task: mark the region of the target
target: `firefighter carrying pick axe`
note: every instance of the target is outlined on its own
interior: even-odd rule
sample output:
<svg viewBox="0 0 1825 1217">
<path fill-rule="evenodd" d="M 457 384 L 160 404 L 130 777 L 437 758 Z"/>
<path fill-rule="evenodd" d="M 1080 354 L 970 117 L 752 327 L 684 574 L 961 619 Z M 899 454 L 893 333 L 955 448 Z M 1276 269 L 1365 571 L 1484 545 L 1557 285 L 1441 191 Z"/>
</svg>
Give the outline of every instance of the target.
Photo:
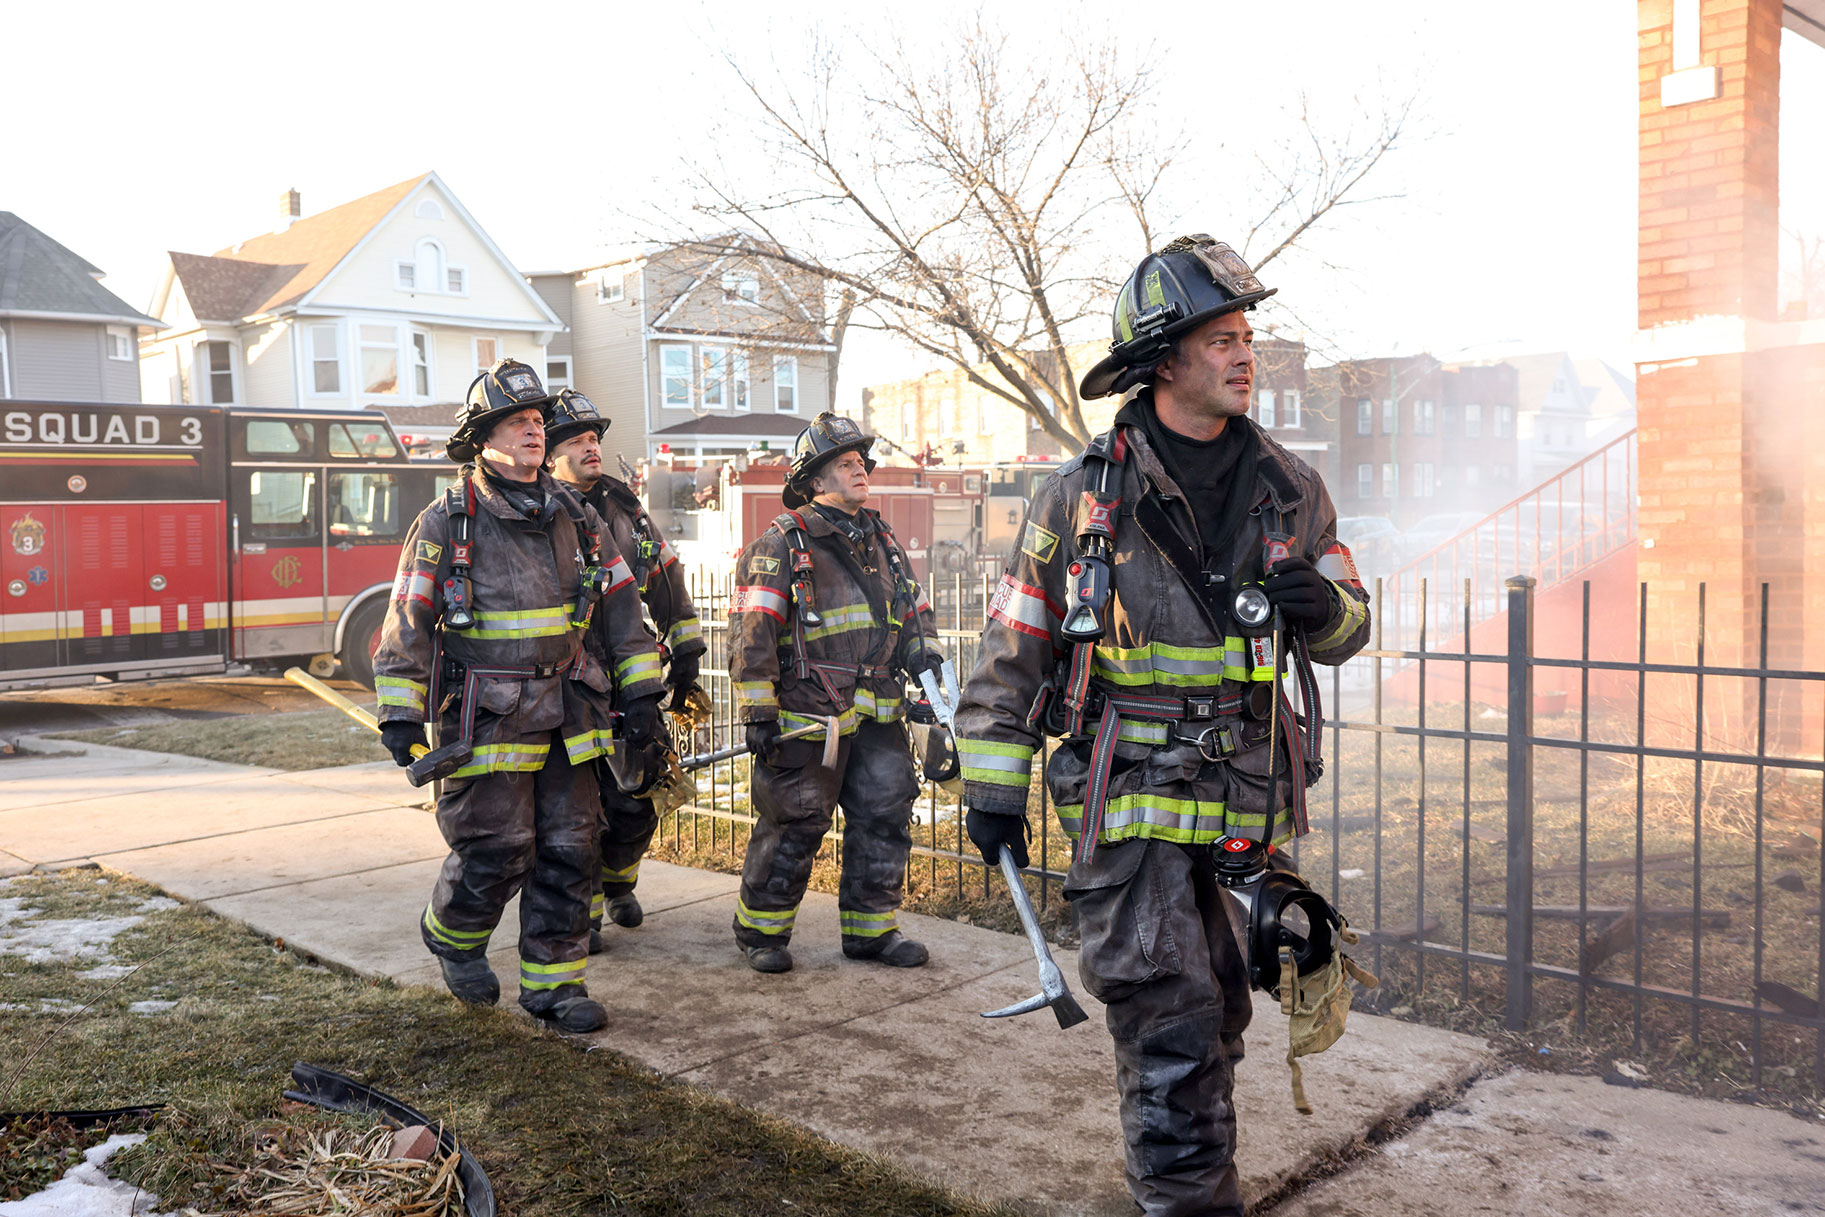
<svg viewBox="0 0 1825 1217">
<path fill-rule="evenodd" d="M 664 642 L 661 649 L 667 658 L 665 684 L 671 691 L 670 710 L 683 716 L 707 715 L 708 701 L 697 685 L 705 641 L 680 562 L 629 485 L 603 471 L 600 440 L 609 423 L 585 395 L 568 387 L 557 395 L 547 433 L 547 466 L 557 479 L 581 496 L 605 521 L 610 539 L 631 564 L 637 590 Z M 601 782 L 603 812 L 600 835 L 600 887 L 591 905 L 590 954 L 600 952 L 602 916 L 629 929 L 641 925 L 644 913 L 635 894 L 640 864 L 659 822 L 651 791 L 666 771 L 668 740 L 664 731 L 655 729 L 638 741 L 628 739 L 635 763 L 612 766 Z"/>
<path fill-rule="evenodd" d="M 1076 854 L 1065 885 L 1082 937 L 1081 980 L 1104 1004 L 1115 1047 L 1130 1192 L 1146 1214 L 1240 1214 L 1231 1084 L 1251 1012 L 1250 986 L 1280 979 L 1280 963 L 1248 948 L 1239 905 L 1224 898 L 1223 862 L 1233 850 L 1256 855 L 1305 831 L 1303 789 L 1319 768 L 1317 722 L 1299 723 L 1277 679 L 1287 657 L 1309 679 L 1309 661 L 1338 665 L 1365 645 L 1369 629 L 1367 598 L 1336 532 L 1336 512 L 1319 476 L 1247 418 L 1255 369 L 1247 310 L 1271 294 L 1231 248 L 1202 235 L 1175 241 L 1141 262 L 1114 305 L 1115 342 L 1081 385 L 1086 399 L 1142 387 L 1105 432 L 1040 486 L 1002 580 L 956 723 L 971 838 L 992 865 L 1004 848 L 1026 866 L 1029 770 L 1046 734 L 1060 738 L 1044 775 Z"/>
<path fill-rule="evenodd" d="M 788 945 L 817 851 L 839 803 L 845 816 L 838 900 L 844 955 L 900 967 L 926 964 L 928 950 L 899 931 L 897 917 L 911 845 L 909 826 L 918 788 L 902 720 L 906 674 L 941 669 L 932 610 L 911 575 L 907 556 L 880 515 L 868 509 L 871 437 L 849 419 L 825 412 L 797 437 L 782 499 L 788 510 L 738 556 L 730 620 L 730 677 L 753 756 L 753 799 L 757 818 L 746 854 L 733 931 L 752 968 L 768 974 L 792 968 Z M 835 750 L 814 739 L 781 741 L 781 733 L 820 721 L 833 722 L 841 734 Z"/>
<path fill-rule="evenodd" d="M 611 748 L 615 693 L 626 719 L 658 720 L 659 658 L 642 624 L 633 574 L 596 512 L 542 470 L 550 400 L 533 368 L 503 359 L 473 381 L 446 451 L 466 467 L 456 483 L 422 512 L 407 535 L 374 669 L 383 741 L 402 767 L 425 740 L 424 722 L 434 709 L 443 741 L 469 740 L 473 758 L 443 783 L 437 821 L 450 850 L 421 921 L 422 938 L 440 963 L 447 988 L 462 1001 L 487 1005 L 499 1000 L 500 986 L 486 959 L 487 944 L 509 898 L 520 893 L 520 1005 L 568 1031 L 592 1031 L 606 1024 L 606 1012 L 585 990 L 589 904 L 596 885 L 597 780 L 591 761 Z M 607 631 L 621 687 L 582 641 L 594 619 Z"/>
</svg>

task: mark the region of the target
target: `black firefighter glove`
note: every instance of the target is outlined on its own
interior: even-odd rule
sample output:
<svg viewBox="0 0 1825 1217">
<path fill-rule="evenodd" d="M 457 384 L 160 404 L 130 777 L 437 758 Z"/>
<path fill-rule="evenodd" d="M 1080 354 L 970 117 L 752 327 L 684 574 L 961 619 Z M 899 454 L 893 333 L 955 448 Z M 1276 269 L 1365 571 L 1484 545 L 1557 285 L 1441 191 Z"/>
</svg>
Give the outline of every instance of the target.
<svg viewBox="0 0 1825 1217">
<path fill-rule="evenodd" d="M 412 747 L 429 748 L 424 724 L 402 721 L 390 721 L 380 725 L 380 735 L 382 743 L 400 767 L 408 767 L 415 759 L 411 751 Z"/>
<path fill-rule="evenodd" d="M 699 683 L 701 651 L 687 656 L 672 655 L 665 682 L 672 691 L 671 708 L 675 710 L 683 706 L 686 694 Z"/>
<path fill-rule="evenodd" d="M 745 730 L 745 743 L 752 755 L 765 763 L 773 764 L 779 749 L 779 737 L 782 733 L 782 728 L 776 719 L 748 721 Z"/>
<path fill-rule="evenodd" d="M 1031 832 L 1025 814 L 996 812 L 971 807 L 966 814 L 965 826 L 968 836 L 989 865 L 997 867 L 1001 848 L 1006 847 L 1018 866 L 1025 867 L 1029 864 L 1028 840 Z"/>
<path fill-rule="evenodd" d="M 659 736 L 661 730 L 660 709 L 661 694 L 654 694 L 630 701 L 622 710 L 621 723 L 622 738 L 631 746 L 637 748 L 644 746 Z"/>
<path fill-rule="evenodd" d="M 1263 588 L 1270 602 L 1279 609 L 1289 624 L 1310 629 L 1323 625 L 1333 613 L 1330 585 L 1307 558 L 1293 556 L 1281 560 L 1266 577 Z"/>
</svg>

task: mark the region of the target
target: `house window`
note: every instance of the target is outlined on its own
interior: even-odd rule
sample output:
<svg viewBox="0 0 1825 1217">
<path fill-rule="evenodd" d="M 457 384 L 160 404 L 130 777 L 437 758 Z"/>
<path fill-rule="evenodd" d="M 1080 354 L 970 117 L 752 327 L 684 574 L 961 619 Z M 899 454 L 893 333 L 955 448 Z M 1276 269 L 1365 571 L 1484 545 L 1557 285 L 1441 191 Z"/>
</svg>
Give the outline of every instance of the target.
<svg viewBox="0 0 1825 1217">
<path fill-rule="evenodd" d="M 111 326 L 107 327 L 105 339 L 108 359 L 126 361 L 134 358 L 133 343 L 127 327 Z"/>
<path fill-rule="evenodd" d="M 738 411 L 747 411 L 751 410 L 749 356 L 745 350 L 735 350 L 731 357 L 731 392 L 733 408 Z"/>
<path fill-rule="evenodd" d="M 690 363 L 691 352 L 689 345 L 670 345 L 661 347 L 660 354 L 663 404 L 668 407 L 689 409 L 693 407 L 691 370 Z"/>
<path fill-rule="evenodd" d="M 412 291 L 416 290 L 416 264 L 409 261 L 401 260 L 396 262 L 396 283 L 399 290 Z"/>
<path fill-rule="evenodd" d="M 209 404 L 231 404 L 235 401 L 233 367 L 231 343 L 224 341 L 210 341 L 205 343 L 210 395 Z"/>
<path fill-rule="evenodd" d="M 416 266 L 415 281 L 423 290 L 435 292 L 446 282 L 444 249 L 439 242 L 425 237 L 418 242 L 415 251 Z"/>
<path fill-rule="evenodd" d="M 545 385 L 549 393 L 555 394 L 564 389 L 573 387 L 571 375 L 571 361 L 569 357 L 548 357 L 546 363 Z"/>
<path fill-rule="evenodd" d="M 333 324 L 323 324 L 310 326 L 313 392 L 320 394 L 340 394 L 340 370 L 339 327 Z"/>
<path fill-rule="evenodd" d="M 1357 468 L 1357 498 L 1362 499 L 1368 499 L 1374 497 L 1374 466 L 1369 463 L 1358 463 Z"/>
<path fill-rule="evenodd" d="M 702 402 L 705 409 L 721 409 L 725 403 L 725 391 L 724 382 L 728 374 L 728 353 L 725 349 L 714 347 L 703 347 L 700 352 L 700 365 Z"/>
<path fill-rule="evenodd" d="M 1257 423 L 1264 428 L 1272 428 L 1277 425 L 1276 408 L 1276 394 L 1272 389 L 1257 390 L 1256 401 Z"/>
<path fill-rule="evenodd" d="M 940 439 L 949 439 L 957 434 L 957 409 L 955 401 L 947 398 L 938 403 L 938 435 Z"/>
<path fill-rule="evenodd" d="M 915 438 L 915 426 L 914 411 L 908 407 L 903 405 L 901 409 L 901 436 L 903 442 L 912 442 Z"/>
<path fill-rule="evenodd" d="M 625 277 L 618 272 L 605 275 L 597 282 L 597 299 L 599 303 L 619 302 L 625 299 Z"/>
<path fill-rule="evenodd" d="M 752 272 L 743 270 L 724 271 L 721 279 L 724 303 L 758 304 L 758 279 Z"/>
<path fill-rule="evenodd" d="M 1301 428 L 1301 394 L 1295 390 L 1282 391 L 1279 410 L 1281 427 L 1289 428 Z"/>
<path fill-rule="evenodd" d="M 441 220 L 445 218 L 441 205 L 434 199 L 427 198 L 420 201 L 415 207 L 415 217 L 424 219 Z"/>
<path fill-rule="evenodd" d="M 0 398 L 8 398 L 12 397 L 10 385 L 10 370 L 5 332 L 0 331 Z"/>
<path fill-rule="evenodd" d="M 1435 402 L 1428 400 L 1414 402 L 1414 433 L 1420 435 L 1430 435 L 1435 433 L 1436 427 Z"/>
<path fill-rule="evenodd" d="M 447 290 L 449 294 L 458 295 L 466 294 L 466 269 L 459 267 L 449 267 L 446 273 Z"/>
<path fill-rule="evenodd" d="M 392 326 L 360 325 L 359 329 L 361 380 L 363 393 L 394 394 L 398 392 L 398 352 L 397 330 Z"/>
<path fill-rule="evenodd" d="M 1415 462 L 1412 497 L 1421 498 L 1432 498 L 1435 492 L 1435 468 L 1432 462 Z"/>
<path fill-rule="evenodd" d="M 778 413 L 797 413 L 798 409 L 796 356 L 775 356 L 773 363 L 773 380 L 775 392 L 775 408 Z"/>
<path fill-rule="evenodd" d="M 495 337 L 476 337 L 474 341 L 476 368 L 478 374 L 488 371 L 497 360 L 498 343 Z"/>
<path fill-rule="evenodd" d="M 413 331 L 411 335 L 414 382 L 414 394 L 419 397 L 429 397 L 431 380 L 430 369 L 430 341 L 427 333 L 420 331 Z"/>
<path fill-rule="evenodd" d="M 1373 435 L 1373 404 L 1370 399 L 1363 398 L 1358 400 L 1357 407 L 1357 434 L 1364 436 Z"/>
<path fill-rule="evenodd" d="M 1391 500 L 1395 499 L 1398 494 L 1398 465 L 1393 463 L 1382 463 L 1382 490 L 1383 496 Z"/>
<path fill-rule="evenodd" d="M 1566 390 L 1566 381 L 1562 378 L 1555 378 L 1552 383 L 1552 393 L 1557 394 L 1563 394 Z"/>
<path fill-rule="evenodd" d="M 1388 435 L 1397 434 L 1398 419 L 1397 404 L 1394 398 L 1384 399 L 1382 406 L 1382 433 Z"/>
<path fill-rule="evenodd" d="M 1464 416 L 1464 429 L 1463 433 L 1466 438 L 1481 438 L 1481 413 L 1480 404 L 1468 403 L 1463 406 Z"/>
<path fill-rule="evenodd" d="M 1508 438 L 1513 432 L 1514 407 L 1507 405 L 1500 405 L 1495 408 L 1494 433 L 1494 438 Z"/>
</svg>

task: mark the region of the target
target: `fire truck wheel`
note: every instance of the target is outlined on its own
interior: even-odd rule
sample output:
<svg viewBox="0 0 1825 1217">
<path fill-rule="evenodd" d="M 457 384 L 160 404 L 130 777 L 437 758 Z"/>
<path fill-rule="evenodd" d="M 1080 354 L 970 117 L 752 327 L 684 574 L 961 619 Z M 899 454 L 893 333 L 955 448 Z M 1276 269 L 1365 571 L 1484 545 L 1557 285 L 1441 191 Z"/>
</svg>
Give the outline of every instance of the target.
<svg viewBox="0 0 1825 1217">
<path fill-rule="evenodd" d="M 385 597 L 376 597 L 357 609 L 350 619 L 344 635 L 343 645 L 339 656 L 344 676 L 368 688 L 373 688 L 374 679 L 372 657 L 378 645 L 386 607 Z"/>
</svg>

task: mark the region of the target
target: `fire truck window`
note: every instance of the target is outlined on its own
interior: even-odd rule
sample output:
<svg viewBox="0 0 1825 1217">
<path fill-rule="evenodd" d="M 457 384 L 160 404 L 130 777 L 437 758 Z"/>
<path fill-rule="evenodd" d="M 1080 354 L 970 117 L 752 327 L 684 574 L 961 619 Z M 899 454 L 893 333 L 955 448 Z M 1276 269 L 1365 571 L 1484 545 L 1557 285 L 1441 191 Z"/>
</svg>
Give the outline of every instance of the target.
<svg viewBox="0 0 1825 1217">
<path fill-rule="evenodd" d="M 314 510 L 316 501 L 316 471 L 258 470 L 249 475 L 249 490 L 251 531 L 254 538 L 290 538 L 315 536 L 318 531 Z"/>
<path fill-rule="evenodd" d="M 307 423 L 289 422 L 279 420 L 258 419 L 247 421 L 245 437 L 247 455 L 310 456 L 314 447 L 311 425 Z"/>
<path fill-rule="evenodd" d="M 388 473 L 329 473 L 327 481 L 330 531 L 333 536 L 362 537 L 392 537 L 398 534 L 398 489 L 395 475 Z"/>
<path fill-rule="evenodd" d="M 359 424 L 352 428 L 345 424 L 337 423 L 329 428 L 329 452 L 334 457 L 392 457 L 398 455 L 397 450 L 385 428 L 377 424 L 369 425 Z"/>
</svg>

